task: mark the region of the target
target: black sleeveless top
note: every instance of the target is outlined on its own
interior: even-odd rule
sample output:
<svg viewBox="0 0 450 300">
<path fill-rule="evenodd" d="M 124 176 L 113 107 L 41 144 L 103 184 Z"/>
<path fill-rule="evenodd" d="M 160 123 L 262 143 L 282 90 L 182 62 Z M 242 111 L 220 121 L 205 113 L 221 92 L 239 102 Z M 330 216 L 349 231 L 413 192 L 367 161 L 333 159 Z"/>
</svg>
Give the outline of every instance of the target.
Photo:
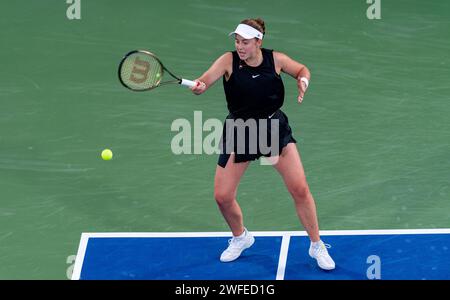
<svg viewBox="0 0 450 300">
<path fill-rule="evenodd" d="M 236 51 L 232 51 L 233 59 L 233 70 L 228 82 L 223 76 L 223 84 L 227 102 L 228 109 L 232 118 L 266 118 L 283 106 L 284 98 L 284 86 L 280 75 L 276 73 L 273 55 L 273 50 L 262 48 L 263 61 L 259 66 L 255 67 L 248 66 L 245 62 L 240 59 Z"/>
</svg>

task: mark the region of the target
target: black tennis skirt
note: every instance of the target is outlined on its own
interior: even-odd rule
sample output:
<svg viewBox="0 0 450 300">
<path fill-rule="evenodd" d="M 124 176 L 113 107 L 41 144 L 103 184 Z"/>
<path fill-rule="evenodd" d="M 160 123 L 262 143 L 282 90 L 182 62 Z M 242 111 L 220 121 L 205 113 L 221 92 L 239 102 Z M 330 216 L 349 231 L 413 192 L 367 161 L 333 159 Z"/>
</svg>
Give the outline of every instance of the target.
<svg viewBox="0 0 450 300">
<path fill-rule="evenodd" d="M 288 144 L 297 142 L 292 135 L 292 131 L 288 122 L 288 118 L 284 112 L 278 109 L 275 113 L 265 118 L 243 120 L 229 114 L 225 120 L 221 141 L 220 153 L 218 161 L 218 165 L 224 169 L 232 152 L 235 154 L 235 163 L 251 161 L 258 159 L 262 156 L 269 157 L 279 155 L 284 147 Z"/>
</svg>

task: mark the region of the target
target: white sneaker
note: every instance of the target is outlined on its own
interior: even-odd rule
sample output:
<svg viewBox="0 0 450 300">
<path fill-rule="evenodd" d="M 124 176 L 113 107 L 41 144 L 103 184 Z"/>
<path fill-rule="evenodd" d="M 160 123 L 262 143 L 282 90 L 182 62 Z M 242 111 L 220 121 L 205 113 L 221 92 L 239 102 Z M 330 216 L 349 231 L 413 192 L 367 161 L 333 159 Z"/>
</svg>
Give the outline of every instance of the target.
<svg viewBox="0 0 450 300">
<path fill-rule="evenodd" d="M 331 270 L 335 269 L 335 263 L 328 253 L 327 248 L 331 248 L 331 246 L 327 244 L 325 244 L 321 241 L 319 241 L 319 243 L 315 246 L 313 246 L 312 242 L 311 242 L 309 250 L 309 254 L 311 257 L 316 259 L 319 267 L 324 270 Z"/>
<path fill-rule="evenodd" d="M 246 230 L 248 229 L 244 229 L 245 236 L 244 234 L 244 236 L 240 238 L 234 237 L 233 238 L 229 240 L 229 245 L 227 249 L 221 254 L 220 261 L 223 262 L 230 262 L 236 260 L 241 254 L 244 250 L 252 246 L 255 240 L 253 236 Z"/>
</svg>

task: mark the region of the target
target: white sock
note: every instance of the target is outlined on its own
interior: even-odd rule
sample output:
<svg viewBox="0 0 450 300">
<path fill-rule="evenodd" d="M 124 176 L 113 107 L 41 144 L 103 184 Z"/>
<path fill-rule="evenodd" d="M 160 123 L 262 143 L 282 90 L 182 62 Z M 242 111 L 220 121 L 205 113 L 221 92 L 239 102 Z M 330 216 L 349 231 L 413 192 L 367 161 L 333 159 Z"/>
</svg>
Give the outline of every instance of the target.
<svg viewBox="0 0 450 300">
<path fill-rule="evenodd" d="M 323 242 L 320 240 L 316 242 L 311 242 L 312 247 L 316 248 Z"/>
<path fill-rule="evenodd" d="M 244 230 L 242 234 L 238 236 L 235 236 L 235 238 L 239 238 L 237 239 L 242 238 L 245 236 L 246 232 L 246 228 L 244 228 Z"/>
</svg>

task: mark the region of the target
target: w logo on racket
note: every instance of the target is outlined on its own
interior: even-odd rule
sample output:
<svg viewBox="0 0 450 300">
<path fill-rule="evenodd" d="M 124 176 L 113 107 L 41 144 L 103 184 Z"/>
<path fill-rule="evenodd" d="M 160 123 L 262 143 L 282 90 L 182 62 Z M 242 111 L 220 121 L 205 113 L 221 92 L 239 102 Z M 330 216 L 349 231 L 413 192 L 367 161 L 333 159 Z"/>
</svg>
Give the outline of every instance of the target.
<svg viewBox="0 0 450 300">
<path fill-rule="evenodd" d="M 132 72 L 130 76 L 130 80 L 138 84 L 140 84 L 146 81 L 147 80 L 150 68 L 150 63 L 144 60 L 142 60 L 137 56 L 136 56 L 133 67 Z M 135 74 L 139 74 L 142 76 L 137 77 L 136 78 Z"/>
</svg>

